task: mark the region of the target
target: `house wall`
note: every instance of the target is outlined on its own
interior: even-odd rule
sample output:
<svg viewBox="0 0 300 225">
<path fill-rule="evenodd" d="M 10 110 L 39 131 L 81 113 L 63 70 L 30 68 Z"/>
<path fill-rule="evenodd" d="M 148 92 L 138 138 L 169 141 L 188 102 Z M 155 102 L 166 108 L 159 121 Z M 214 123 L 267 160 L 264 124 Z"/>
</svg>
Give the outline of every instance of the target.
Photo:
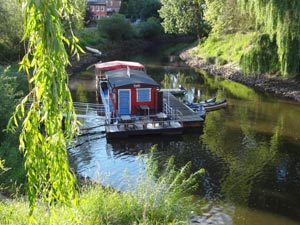
<svg viewBox="0 0 300 225">
<path fill-rule="evenodd" d="M 156 87 L 140 87 L 143 88 L 150 88 L 151 90 L 151 101 L 147 102 L 137 102 L 137 92 L 136 88 L 131 88 L 131 110 L 131 114 L 137 114 L 138 112 L 138 106 L 144 105 L 149 107 L 150 111 L 150 115 L 151 114 L 157 113 L 157 94 Z M 118 97 L 116 97 L 116 101 L 114 103 L 114 108 L 117 109 L 118 105 Z M 118 90 L 122 89 L 124 88 L 120 88 L 118 89 L 116 87 L 115 92 L 116 93 L 118 93 Z M 127 87 L 123 89 L 130 89 L 130 88 Z M 117 115 L 118 113 L 116 110 L 115 114 Z"/>
<path fill-rule="evenodd" d="M 106 0 L 106 3 L 107 9 L 111 9 L 115 11 L 115 12 L 119 12 L 121 5 L 121 0 Z"/>
<path fill-rule="evenodd" d="M 94 13 L 94 20 L 98 20 L 102 18 L 106 17 L 110 15 L 114 12 L 119 12 L 121 4 L 121 0 L 107 0 L 99 1 L 93 0 L 95 1 L 88 1 L 87 5 L 87 9 L 92 12 Z"/>
<path fill-rule="evenodd" d="M 94 16 L 94 20 L 98 20 L 102 18 L 107 16 L 107 8 L 105 4 L 90 4 L 92 5 L 88 5 L 87 7 L 89 11 L 93 12 Z"/>
</svg>

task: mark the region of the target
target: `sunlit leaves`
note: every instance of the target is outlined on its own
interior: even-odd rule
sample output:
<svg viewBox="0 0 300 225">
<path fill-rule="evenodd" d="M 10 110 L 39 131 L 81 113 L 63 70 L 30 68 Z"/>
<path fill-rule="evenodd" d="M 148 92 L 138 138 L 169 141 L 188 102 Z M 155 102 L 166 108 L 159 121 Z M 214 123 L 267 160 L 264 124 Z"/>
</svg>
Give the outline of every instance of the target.
<svg viewBox="0 0 300 225">
<path fill-rule="evenodd" d="M 25 14 L 24 23 L 24 35 L 23 40 L 27 41 L 27 52 L 20 64 L 20 68 L 31 74 L 31 81 L 34 86 L 30 94 L 24 98 L 20 105 L 17 106 L 16 111 L 10 122 L 10 128 L 13 129 L 17 126 L 19 121 L 25 116 L 22 126 L 22 131 L 20 137 L 20 149 L 25 153 L 25 166 L 27 171 L 28 185 L 27 189 L 32 211 L 34 210 L 36 199 L 41 198 L 50 205 L 55 202 L 59 203 L 71 203 L 76 195 L 75 186 L 75 179 L 69 168 L 66 145 L 70 143 L 77 130 L 77 125 L 76 116 L 72 104 L 72 100 L 70 92 L 68 88 L 68 75 L 65 70 L 68 60 L 67 47 L 71 50 L 71 54 L 77 54 L 81 49 L 78 44 L 78 40 L 71 31 L 71 38 L 66 38 L 63 23 L 63 19 L 69 19 L 71 14 L 77 14 L 77 9 L 68 1 L 24 1 L 23 2 Z M 30 97 L 32 101 L 31 106 L 26 114 L 24 107 Z"/>
<path fill-rule="evenodd" d="M 162 6 L 159 12 L 160 17 L 163 18 L 162 24 L 164 28 L 167 33 L 193 33 L 199 36 L 205 35 L 207 31 L 207 27 L 204 21 L 203 14 L 205 6 L 203 0 L 161 0 Z"/>
</svg>

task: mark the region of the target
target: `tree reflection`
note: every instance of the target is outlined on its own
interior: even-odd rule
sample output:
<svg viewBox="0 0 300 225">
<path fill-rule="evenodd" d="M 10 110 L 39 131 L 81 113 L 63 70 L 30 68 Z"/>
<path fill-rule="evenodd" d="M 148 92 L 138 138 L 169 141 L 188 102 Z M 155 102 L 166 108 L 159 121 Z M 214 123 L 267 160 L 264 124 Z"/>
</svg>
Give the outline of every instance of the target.
<svg viewBox="0 0 300 225">
<path fill-rule="evenodd" d="M 221 185 L 221 193 L 227 198 L 239 204 L 248 204 L 249 199 L 255 180 L 259 178 L 265 167 L 267 165 L 273 164 L 277 151 L 282 129 L 282 120 L 279 119 L 272 135 L 269 139 L 265 137 L 261 138 L 261 136 L 257 134 L 248 117 L 247 111 L 240 111 L 240 130 L 236 129 L 238 126 L 234 127 L 236 131 L 228 129 L 233 129 L 225 125 L 226 122 L 220 113 L 213 114 L 208 117 L 205 123 L 204 133 L 202 137 L 203 143 L 207 145 L 211 151 L 223 159 L 226 163 L 229 169 L 229 173 L 222 178 Z M 237 146 L 241 146 L 238 149 Z"/>
</svg>

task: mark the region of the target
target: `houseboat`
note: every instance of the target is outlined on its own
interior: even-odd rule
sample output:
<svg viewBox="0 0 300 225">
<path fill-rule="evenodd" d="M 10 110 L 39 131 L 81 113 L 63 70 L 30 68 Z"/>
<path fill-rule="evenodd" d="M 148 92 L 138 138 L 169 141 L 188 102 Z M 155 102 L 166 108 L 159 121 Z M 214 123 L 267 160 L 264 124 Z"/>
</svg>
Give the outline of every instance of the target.
<svg viewBox="0 0 300 225">
<path fill-rule="evenodd" d="M 182 114 L 177 110 L 169 106 L 164 100 L 164 93 L 160 91 L 160 85 L 149 76 L 146 73 L 144 65 L 136 62 L 120 61 L 103 62 L 95 64 L 96 77 L 97 97 L 100 103 L 104 104 L 106 123 L 106 134 L 107 138 L 124 137 L 151 134 L 181 134 L 183 130 Z"/>
</svg>

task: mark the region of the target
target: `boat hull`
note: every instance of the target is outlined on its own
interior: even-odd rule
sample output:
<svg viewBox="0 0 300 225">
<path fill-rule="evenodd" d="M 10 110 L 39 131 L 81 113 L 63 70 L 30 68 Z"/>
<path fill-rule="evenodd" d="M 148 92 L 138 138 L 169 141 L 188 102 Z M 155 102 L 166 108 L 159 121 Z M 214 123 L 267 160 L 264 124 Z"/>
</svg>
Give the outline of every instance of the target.
<svg viewBox="0 0 300 225">
<path fill-rule="evenodd" d="M 183 127 L 179 127 L 177 128 L 164 128 L 152 129 L 148 129 L 140 130 L 142 129 L 122 130 L 117 130 L 113 131 L 109 130 L 106 130 L 106 136 L 108 139 L 121 138 L 125 138 L 137 136 L 159 135 L 167 135 L 165 136 L 172 135 L 179 135 L 183 133 Z"/>
<path fill-rule="evenodd" d="M 210 103 L 205 103 L 201 105 L 205 108 L 205 109 L 207 112 L 217 110 L 223 108 L 225 108 L 227 105 L 227 101 L 228 100 L 224 99 L 222 101 Z"/>
</svg>

